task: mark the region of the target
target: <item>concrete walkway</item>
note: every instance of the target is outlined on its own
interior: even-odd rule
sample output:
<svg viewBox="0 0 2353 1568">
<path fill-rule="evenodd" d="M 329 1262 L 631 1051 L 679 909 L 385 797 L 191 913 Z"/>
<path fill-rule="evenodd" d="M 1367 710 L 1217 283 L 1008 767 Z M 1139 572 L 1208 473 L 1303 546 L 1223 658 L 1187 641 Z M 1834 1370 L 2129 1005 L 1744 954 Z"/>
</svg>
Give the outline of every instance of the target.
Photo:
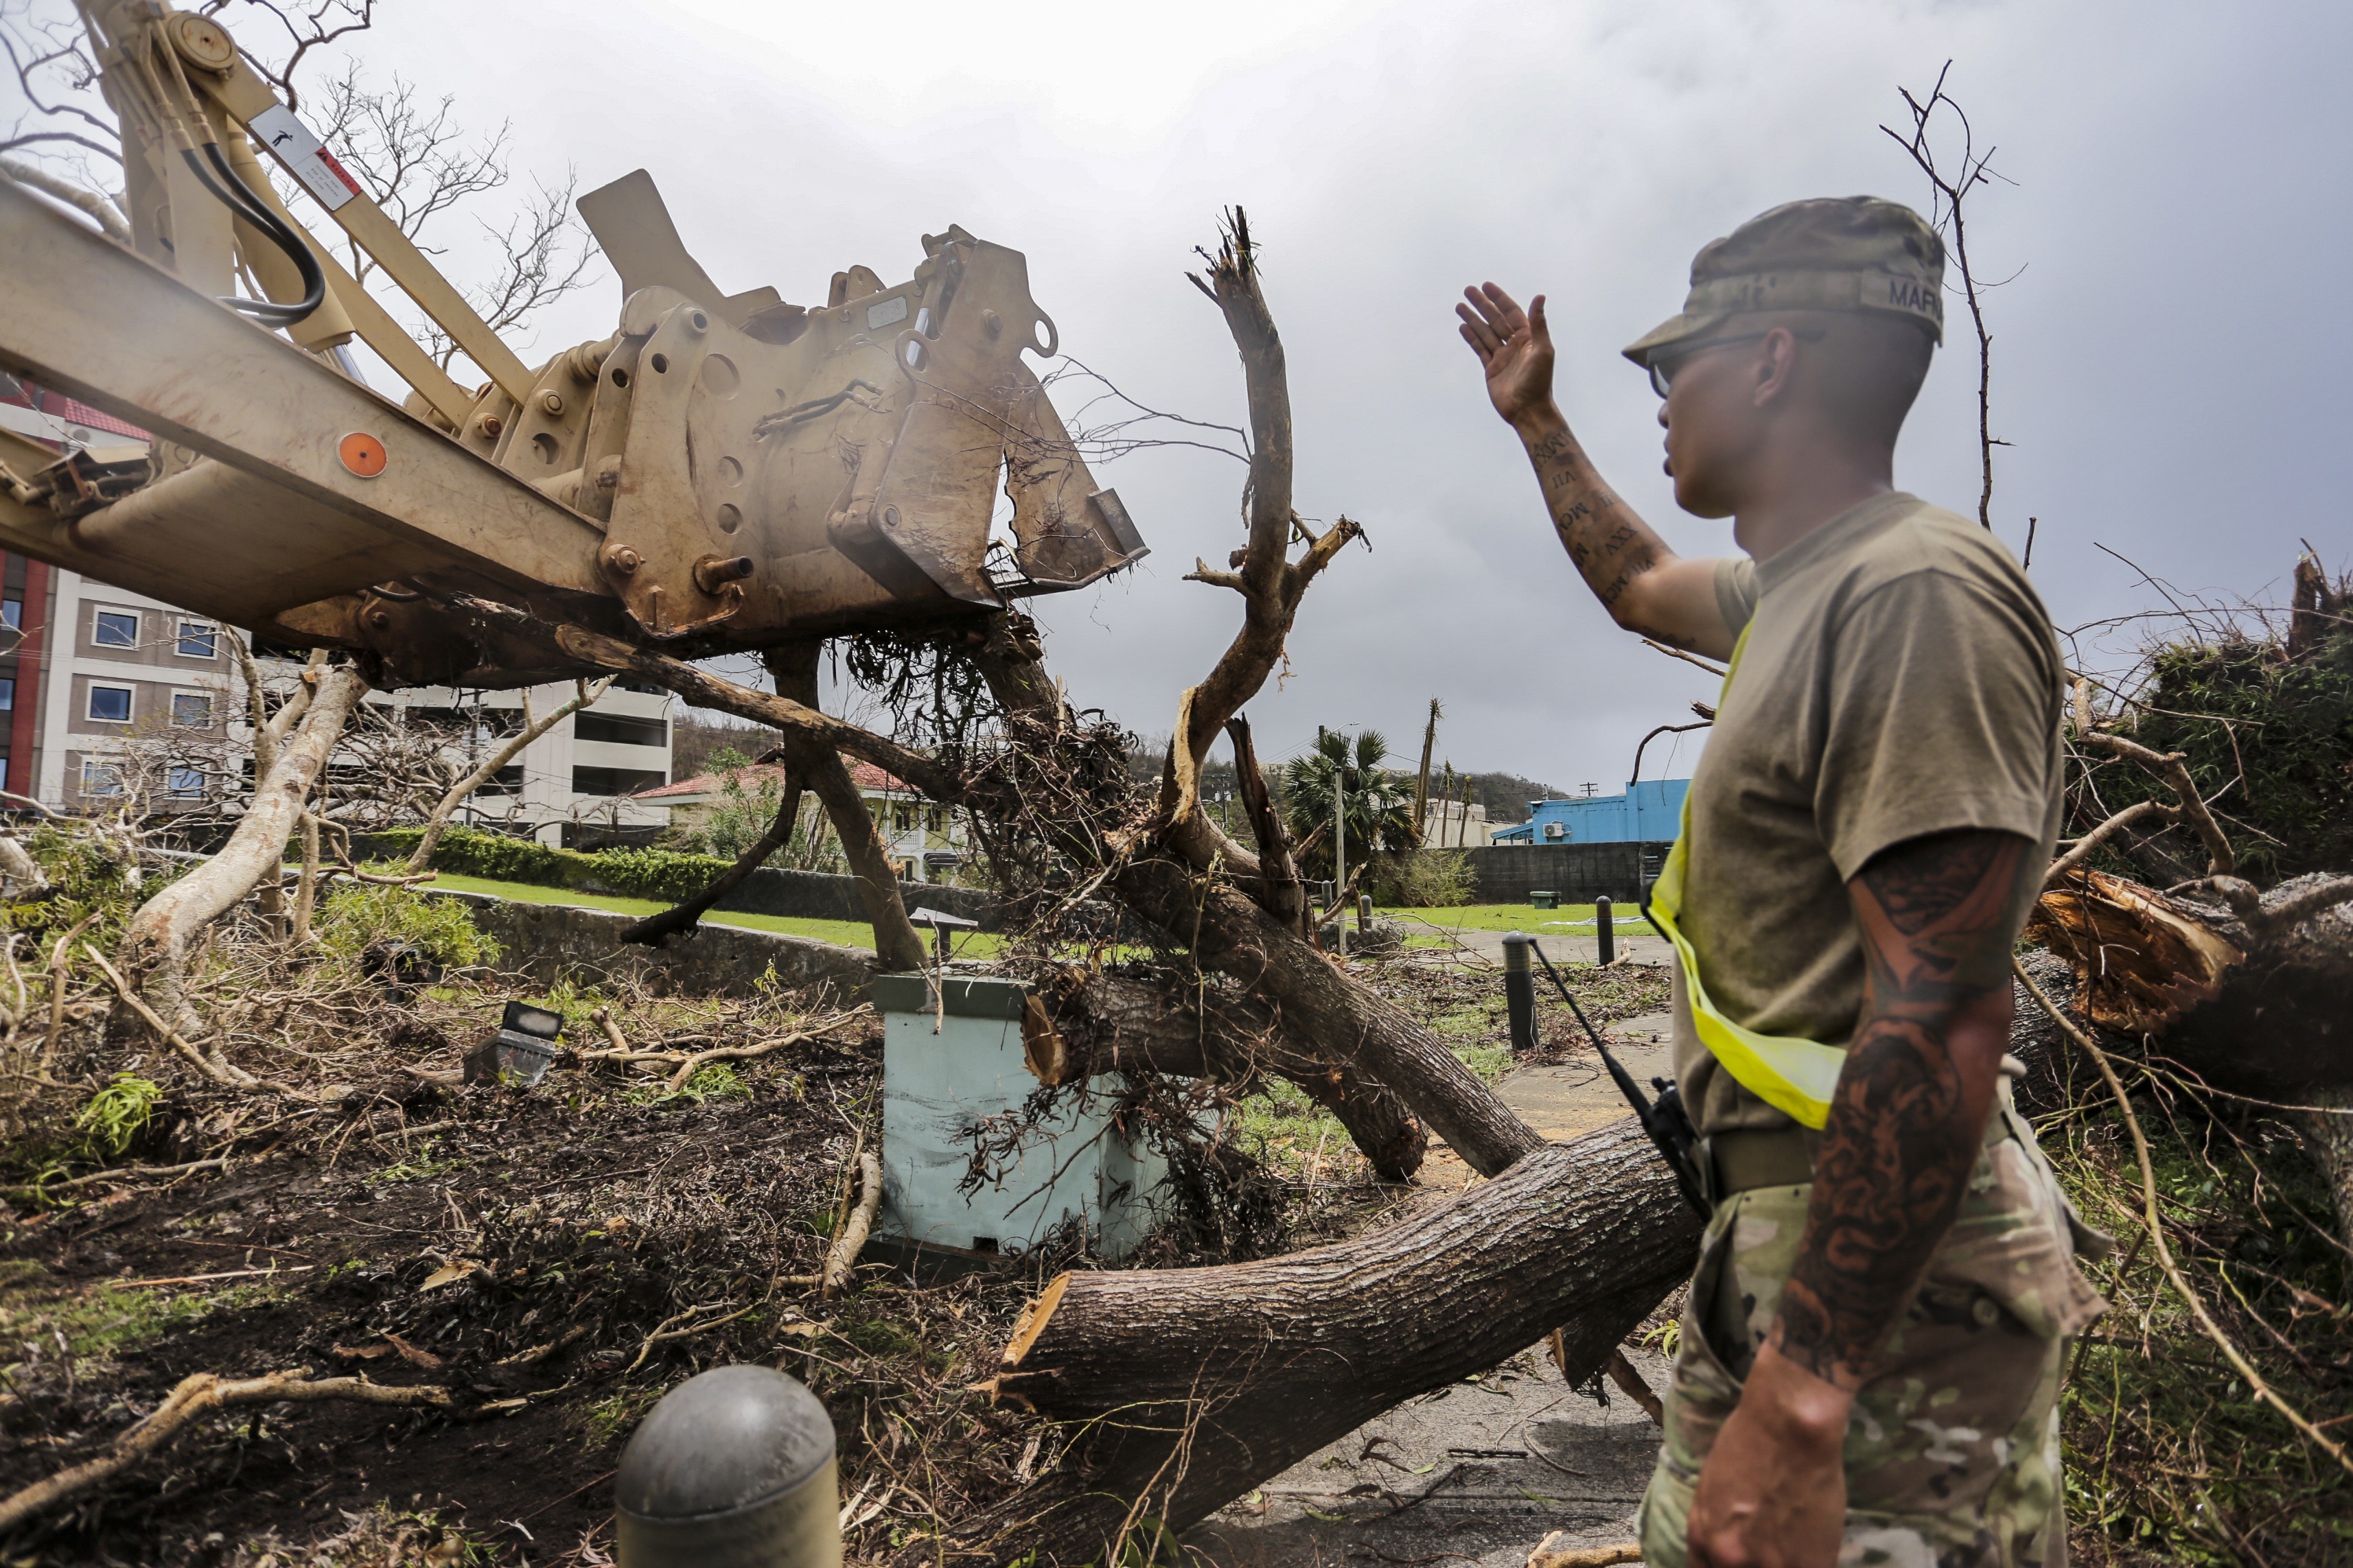
<svg viewBox="0 0 2353 1568">
<path fill-rule="evenodd" d="M 1330 1568 L 1342 1563 L 1472 1563 L 1481 1568 L 1523 1568 L 1530 1552 L 1551 1531 L 1567 1531 L 1573 1545 L 1603 1547 L 1633 1540 L 1638 1505 L 1657 1453 L 1659 1434 L 1647 1416 L 1613 1387 L 1606 1410 L 1588 1393 L 1569 1389 L 1539 1347 L 1490 1373 L 1398 1406 L 1303 1461 L 1188 1532 L 1184 1540 L 1215 1563 L 1238 1568 Z M 1628 1354 L 1654 1390 L 1664 1386 L 1665 1363 L 1646 1352 Z"/>
<path fill-rule="evenodd" d="M 1544 953 L 1556 964 L 1566 962 L 1588 963 L 1598 963 L 1598 941 L 1590 925 L 1546 928 L 1542 923 L 1548 911 L 1530 910 L 1530 923 L 1523 928 L 1524 933 L 1536 937 Z M 1615 921 L 1615 943 L 1618 961 L 1653 963 L 1672 963 L 1672 948 L 1636 915 Z M 1465 931 L 1450 934 L 1474 956 L 1500 968 L 1503 960 L 1504 931 Z M 1404 928 L 1410 932 L 1429 929 L 1408 922 Z"/>
<path fill-rule="evenodd" d="M 1496 1087 L 1501 1099 L 1547 1142 L 1565 1142 L 1630 1114 L 1630 1107 L 1590 1047 L 1567 1063 L 1524 1068 L 1506 1077 Z M 1652 1076 L 1672 1076 L 1672 1018 L 1658 1012 L 1605 1026 L 1603 1032 L 1621 1063 L 1649 1094 Z M 1416 1178 L 1416 1184 L 1451 1192 L 1467 1187 L 1473 1173 L 1451 1151 L 1441 1146 L 1431 1151 Z"/>
</svg>

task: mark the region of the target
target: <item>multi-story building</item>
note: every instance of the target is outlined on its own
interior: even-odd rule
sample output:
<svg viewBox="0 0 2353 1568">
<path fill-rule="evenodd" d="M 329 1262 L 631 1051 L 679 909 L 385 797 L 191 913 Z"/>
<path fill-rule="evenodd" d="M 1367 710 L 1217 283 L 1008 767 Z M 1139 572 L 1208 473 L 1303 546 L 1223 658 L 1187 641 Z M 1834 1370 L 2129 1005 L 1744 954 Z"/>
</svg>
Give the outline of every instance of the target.
<svg viewBox="0 0 2353 1568">
<path fill-rule="evenodd" d="M 135 790 L 151 808 L 195 807 L 250 788 L 252 739 L 248 694 L 225 629 L 174 606 L 12 553 L 0 554 L 0 788 L 66 810 L 102 806 Z M 668 781 L 670 757 L 668 692 L 617 681 L 593 708 L 565 719 L 532 743 L 469 804 L 467 819 L 527 829 L 552 843 L 573 823 L 652 828 L 668 824 L 668 810 L 631 797 Z M 459 761 L 480 759 L 521 729 L 523 693 L 417 689 L 367 694 L 372 707 L 438 721 Z M 146 434 L 73 400 L 0 376 L 0 424 L 64 451 L 92 445 L 144 442 Z M 532 689 L 532 710 L 542 715 L 575 695 L 570 682 Z M 265 684 L 283 685 L 297 668 L 280 659 L 263 660 Z"/>
<path fill-rule="evenodd" d="M 903 880 L 922 882 L 949 881 L 966 858 L 966 827 L 960 813 L 925 797 L 892 773 L 871 763 L 848 759 L 851 778 L 885 842 L 886 849 Z M 713 772 L 649 790 L 637 797 L 640 805 L 668 807 L 679 827 L 700 827 L 724 799 L 728 775 Z M 786 775 L 782 763 L 752 763 L 733 772 L 734 784 L 746 795 L 755 797 L 764 790 L 782 790 Z M 801 818 L 805 832 L 821 818 L 814 796 L 804 798 Z"/>
<path fill-rule="evenodd" d="M 84 806 L 139 787 L 160 805 L 202 800 L 220 788 L 206 763 L 227 752 L 229 720 L 242 694 L 220 626 L 146 597 L 100 584 L 71 571 L 53 570 L 43 637 L 34 658 L 40 670 L 35 793 L 46 805 Z M 152 750 L 161 758 L 159 779 L 135 778 L 133 756 Z"/>
</svg>

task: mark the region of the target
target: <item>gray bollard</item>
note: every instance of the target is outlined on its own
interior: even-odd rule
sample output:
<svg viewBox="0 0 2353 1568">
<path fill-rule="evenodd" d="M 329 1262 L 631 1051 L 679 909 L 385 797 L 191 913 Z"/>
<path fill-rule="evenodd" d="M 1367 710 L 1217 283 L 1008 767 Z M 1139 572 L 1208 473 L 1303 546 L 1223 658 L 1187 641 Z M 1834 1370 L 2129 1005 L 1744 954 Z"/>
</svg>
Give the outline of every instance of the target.
<svg viewBox="0 0 2353 1568">
<path fill-rule="evenodd" d="M 736 1364 L 701 1373 L 667 1394 L 632 1436 L 616 1472 L 617 1568 L 839 1568 L 842 1561 L 833 1427 L 821 1402 L 797 1380 L 765 1367 Z"/>
<path fill-rule="evenodd" d="M 1529 950 L 1535 939 L 1521 932 L 1512 932 L 1504 937 L 1504 983 L 1510 1040 L 1514 1052 L 1533 1052 L 1536 1045 L 1535 994 Z"/>
<path fill-rule="evenodd" d="M 1358 931 L 1362 932 L 1369 932 L 1373 930 L 1375 921 L 1374 901 L 1370 894 L 1360 894 L 1357 903 Z"/>
<path fill-rule="evenodd" d="M 1599 947 L 1599 963 L 1603 965 L 1610 964 L 1615 959 L 1615 941 L 1612 901 L 1607 895 L 1598 896 L 1596 902 L 1596 930 Z"/>
</svg>

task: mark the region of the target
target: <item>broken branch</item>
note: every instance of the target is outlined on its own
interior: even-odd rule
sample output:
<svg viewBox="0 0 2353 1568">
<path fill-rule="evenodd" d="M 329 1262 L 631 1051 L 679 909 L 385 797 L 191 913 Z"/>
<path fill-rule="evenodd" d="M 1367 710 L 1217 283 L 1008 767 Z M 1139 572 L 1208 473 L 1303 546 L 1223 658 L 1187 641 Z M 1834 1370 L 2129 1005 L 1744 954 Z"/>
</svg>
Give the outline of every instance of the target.
<svg viewBox="0 0 2353 1568">
<path fill-rule="evenodd" d="M 66 1500 L 100 1484 L 160 1451 L 191 1424 L 217 1409 L 247 1405 L 344 1400 L 396 1406 L 448 1405 L 450 1392 L 440 1385 L 395 1386 L 369 1383 L 360 1377 L 311 1380 L 308 1367 L 253 1379 L 229 1383 L 209 1372 L 185 1378 L 155 1410 L 116 1438 L 108 1453 L 23 1489 L 0 1502 L 0 1531 L 5 1531 Z"/>
<path fill-rule="evenodd" d="M 871 1150 L 865 1150 L 858 1156 L 862 1186 L 860 1198 L 828 1253 L 822 1276 L 821 1298 L 830 1298 L 847 1284 L 870 1233 L 882 1196 L 882 1173 L 879 1158 Z"/>
<path fill-rule="evenodd" d="M 2193 1314 L 2201 1330 L 2260 1400 L 2274 1406 L 2301 1435 L 2353 1475 L 2353 1456 L 2284 1399 L 2257 1371 L 2211 1316 L 2204 1301 L 2176 1262 L 2165 1234 L 2147 1141 L 2110 1058 L 2042 989 L 2023 966 L 2013 957 L 2012 971 L 2039 1005 L 2093 1060 L 2121 1114 L 2133 1144 L 2138 1164 L 2145 1229 L 2162 1270 Z"/>
</svg>

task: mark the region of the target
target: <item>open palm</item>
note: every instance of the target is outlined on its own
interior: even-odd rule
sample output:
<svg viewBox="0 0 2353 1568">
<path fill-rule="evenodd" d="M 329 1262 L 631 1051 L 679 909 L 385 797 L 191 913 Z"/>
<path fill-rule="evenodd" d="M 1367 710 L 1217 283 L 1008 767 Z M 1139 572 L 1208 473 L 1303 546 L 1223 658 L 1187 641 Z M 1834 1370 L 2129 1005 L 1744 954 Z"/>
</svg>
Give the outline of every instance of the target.
<svg viewBox="0 0 2353 1568">
<path fill-rule="evenodd" d="M 1461 334 L 1481 359 L 1491 400 L 1499 415 L 1513 423 L 1550 405 L 1555 353 L 1546 318 L 1546 297 L 1535 295 L 1526 311 L 1495 284 L 1465 289 L 1465 302 L 1456 304 Z"/>
</svg>

